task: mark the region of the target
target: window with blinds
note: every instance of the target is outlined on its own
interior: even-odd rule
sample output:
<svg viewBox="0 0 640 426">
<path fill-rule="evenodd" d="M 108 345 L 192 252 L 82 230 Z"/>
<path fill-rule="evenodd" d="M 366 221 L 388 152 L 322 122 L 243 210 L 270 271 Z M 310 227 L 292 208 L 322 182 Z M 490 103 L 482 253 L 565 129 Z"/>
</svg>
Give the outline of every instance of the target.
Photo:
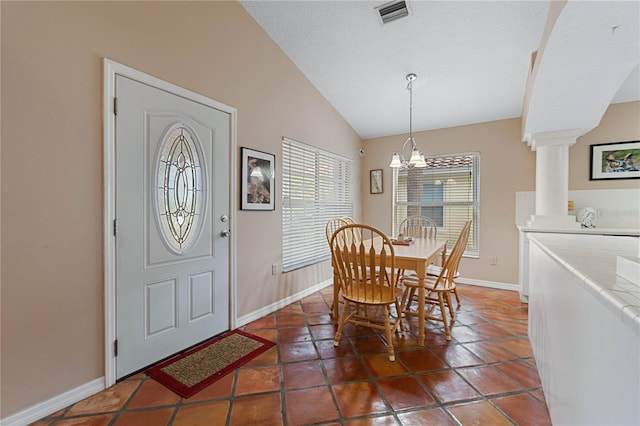
<svg viewBox="0 0 640 426">
<path fill-rule="evenodd" d="M 335 217 L 352 216 L 353 208 L 351 180 L 352 160 L 288 138 L 283 138 L 282 149 L 282 168 L 283 172 L 282 185 L 282 203 L 283 271 L 288 271 L 319 262 L 330 258 L 330 251 L 326 240 L 325 229 L 328 220 Z"/>
<path fill-rule="evenodd" d="M 479 153 L 465 153 L 426 158 L 427 167 L 407 170 L 394 169 L 393 180 L 393 202 L 392 223 L 394 235 L 398 233 L 400 223 L 407 217 L 413 215 L 421 215 L 428 216 L 436 222 L 438 228 L 437 239 L 447 239 L 452 247 L 466 221 L 473 220 L 468 243 L 465 252 L 465 256 L 479 256 L 478 230 L 479 226 Z"/>
</svg>

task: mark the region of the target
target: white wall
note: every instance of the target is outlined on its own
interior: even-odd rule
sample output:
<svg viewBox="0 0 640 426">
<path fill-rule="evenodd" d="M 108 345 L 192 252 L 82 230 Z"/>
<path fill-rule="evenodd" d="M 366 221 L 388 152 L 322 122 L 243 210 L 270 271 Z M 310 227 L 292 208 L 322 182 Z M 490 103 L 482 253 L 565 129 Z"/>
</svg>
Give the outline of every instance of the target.
<svg viewBox="0 0 640 426">
<path fill-rule="evenodd" d="M 537 234 L 531 244 L 531 281 L 529 303 L 529 336 L 552 422 L 557 425 L 640 425 L 640 352 L 640 337 L 631 324 L 624 322 L 622 310 L 612 308 L 615 278 L 602 283 L 601 293 L 583 277 L 592 275 L 583 269 L 573 270 L 569 268 L 587 261 L 591 265 L 607 265 L 612 269 L 615 262 L 598 255 L 598 250 L 612 253 L 619 247 L 620 253 L 633 253 L 637 238 L 622 237 L 580 236 L 580 247 L 590 247 L 589 241 L 593 241 L 593 250 L 584 249 L 583 259 L 570 258 L 571 264 L 561 264 L 559 259 L 549 254 L 545 249 L 548 242 L 578 237 L 556 234 Z M 575 248 L 563 252 L 576 253 Z M 610 272 L 604 276 L 611 277 L 615 272 Z"/>
<path fill-rule="evenodd" d="M 568 215 L 577 216 L 581 208 L 590 207 L 596 209 L 597 215 L 595 222 L 595 228 L 602 228 L 640 229 L 640 189 L 604 189 L 600 190 L 569 190 L 568 199 L 574 203 L 574 211 L 568 211 Z M 531 215 L 535 213 L 535 191 L 526 191 L 524 192 L 516 192 L 516 200 L 515 221 L 516 225 L 524 226 Z"/>
</svg>

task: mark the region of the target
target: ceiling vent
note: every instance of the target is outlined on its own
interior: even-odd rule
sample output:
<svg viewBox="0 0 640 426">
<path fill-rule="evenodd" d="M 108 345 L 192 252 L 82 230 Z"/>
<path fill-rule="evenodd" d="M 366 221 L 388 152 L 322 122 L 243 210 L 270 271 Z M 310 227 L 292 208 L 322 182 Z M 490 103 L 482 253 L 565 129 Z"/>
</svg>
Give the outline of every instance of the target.
<svg viewBox="0 0 640 426">
<path fill-rule="evenodd" d="M 385 4 L 376 8 L 383 24 L 408 16 L 409 12 L 406 1 L 400 0 L 401 1 L 396 1 Z"/>
</svg>

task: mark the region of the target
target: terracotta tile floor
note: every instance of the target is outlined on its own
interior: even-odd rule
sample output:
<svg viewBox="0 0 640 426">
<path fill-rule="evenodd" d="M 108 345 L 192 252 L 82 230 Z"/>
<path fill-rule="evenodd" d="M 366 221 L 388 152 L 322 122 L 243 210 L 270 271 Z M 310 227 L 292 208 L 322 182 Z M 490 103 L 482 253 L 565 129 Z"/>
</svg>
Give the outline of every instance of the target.
<svg viewBox="0 0 640 426">
<path fill-rule="evenodd" d="M 425 347 L 417 347 L 416 319 L 410 320 L 408 334 L 395 336 L 396 362 L 388 362 L 384 344 L 375 332 L 369 329 L 347 326 L 339 346 L 333 347 L 334 324 L 329 312 L 331 289 L 327 288 L 243 327 L 247 331 L 277 342 L 276 346 L 189 399 L 183 399 L 142 374 L 132 376 L 110 388 L 34 423 L 39 426 L 88 425 L 298 425 L 308 424 L 349 425 L 551 425 L 527 334 L 527 305 L 520 303 L 516 292 L 461 285 L 459 289 L 462 300 L 452 332 L 453 339 L 447 342 L 440 326 L 429 322 Z"/>
</svg>

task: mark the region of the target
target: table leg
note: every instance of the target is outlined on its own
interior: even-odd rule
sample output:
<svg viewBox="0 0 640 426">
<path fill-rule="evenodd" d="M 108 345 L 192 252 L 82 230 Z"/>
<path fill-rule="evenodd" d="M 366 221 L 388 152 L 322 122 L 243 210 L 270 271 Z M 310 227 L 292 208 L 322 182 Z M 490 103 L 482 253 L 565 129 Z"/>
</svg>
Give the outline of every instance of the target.
<svg viewBox="0 0 640 426">
<path fill-rule="evenodd" d="M 418 279 L 418 345 L 423 347 L 425 340 L 425 286 L 426 266 L 426 262 L 419 262 L 416 272 Z"/>
</svg>

